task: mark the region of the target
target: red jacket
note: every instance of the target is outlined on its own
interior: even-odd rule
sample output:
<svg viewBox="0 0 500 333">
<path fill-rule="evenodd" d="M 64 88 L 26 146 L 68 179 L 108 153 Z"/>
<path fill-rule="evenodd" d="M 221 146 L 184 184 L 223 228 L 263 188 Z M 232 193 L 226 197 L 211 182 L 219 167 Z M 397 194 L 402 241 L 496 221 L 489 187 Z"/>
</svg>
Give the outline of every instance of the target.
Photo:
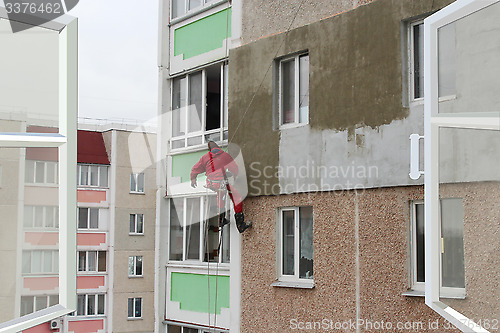
<svg viewBox="0 0 500 333">
<path fill-rule="evenodd" d="M 219 148 L 213 148 L 213 149 L 201 157 L 200 159 L 192 168 L 190 177 L 191 181 L 196 180 L 197 175 L 205 172 L 208 179 L 216 181 L 220 181 L 224 178 L 223 173 L 227 168 L 235 177 L 238 172 L 238 166 L 230 155 Z"/>
</svg>

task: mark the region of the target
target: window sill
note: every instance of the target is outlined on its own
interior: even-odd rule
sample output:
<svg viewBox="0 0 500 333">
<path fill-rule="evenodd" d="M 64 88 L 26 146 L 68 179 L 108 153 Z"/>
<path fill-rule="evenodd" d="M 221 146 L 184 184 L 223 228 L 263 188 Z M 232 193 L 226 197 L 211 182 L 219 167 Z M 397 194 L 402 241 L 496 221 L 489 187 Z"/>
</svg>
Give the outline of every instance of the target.
<svg viewBox="0 0 500 333">
<path fill-rule="evenodd" d="M 207 148 L 207 144 L 199 144 L 201 145 L 196 145 L 187 147 L 177 148 L 170 148 L 170 152 L 169 155 L 173 156 L 188 153 L 190 153 L 202 151 L 208 151 Z M 228 144 L 228 140 L 224 140 L 222 141 L 217 141 L 218 145 L 222 148 L 226 147 Z"/>
<path fill-rule="evenodd" d="M 144 236 L 144 233 L 129 233 L 129 236 Z"/>
<path fill-rule="evenodd" d="M 440 297 L 440 298 L 447 299 L 466 299 L 465 290 L 461 291 L 453 292 L 452 293 L 448 292 L 444 292 Z M 402 296 L 413 297 L 425 297 L 425 291 L 417 290 L 409 290 L 402 293 Z"/>
<path fill-rule="evenodd" d="M 306 122 L 308 123 L 294 123 L 290 124 L 282 125 L 279 126 L 279 130 L 285 130 L 298 128 L 303 127 L 308 125 L 310 123 Z"/>
<path fill-rule="evenodd" d="M 308 289 L 313 289 L 315 286 L 313 281 L 311 280 L 310 282 L 302 281 L 291 282 L 289 281 L 277 281 L 271 284 L 272 287 L 280 287 L 289 288 Z"/>
<path fill-rule="evenodd" d="M 133 194 L 145 195 L 145 192 L 130 191 L 130 192 L 128 193 Z"/>
<path fill-rule="evenodd" d="M 127 318 L 128 321 L 134 321 L 140 320 L 144 319 L 141 317 L 137 317 L 139 318 Z"/>
<path fill-rule="evenodd" d="M 179 268 L 194 269 L 207 270 L 208 266 L 210 270 L 218 268 L 217 267 L 217 263 L 211 261 L 207 267 L 207 262 L 199 262 L 177 261 L 169 261 L 166 266 L 170 268 Z M 218 266 L 219 271 L 223 271 L 222 272 L 231 270 L 230 269 L 230 263 L 219 263 Z"/>
<path fill-rule="evenodd" d="M 143 275 L 137 276 L 139 275 L 134 276 L 130 276 L 129 274 L 128 278 L 134 279 L 139 278 L 143 278 Z"/>
<path fill-rule="evenodd" d="M 172 26 L 178 23 L 186 20 L 197 15 L 207 11 L 222 4 L 226 2 L 228 2 L 228 0 L 223 0 L 215 2 L 213 4 L 205 5 L 198 9 L 198 8 L 193 9 L 182 15 L 177 17 L 170 20 L 169 26 Z"/>
</svg>

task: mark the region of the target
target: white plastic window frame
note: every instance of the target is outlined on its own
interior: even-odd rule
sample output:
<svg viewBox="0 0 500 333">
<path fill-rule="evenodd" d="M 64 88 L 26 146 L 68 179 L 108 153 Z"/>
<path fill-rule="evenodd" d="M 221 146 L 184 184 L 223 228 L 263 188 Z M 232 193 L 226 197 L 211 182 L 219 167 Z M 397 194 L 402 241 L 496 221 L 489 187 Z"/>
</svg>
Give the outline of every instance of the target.
<svg viewBox="0 0 500 333">
<path fill-rule="evenodd" d="M 424 96 L 419 97 L 415 98 L 415 50 L 414 45 L 415 39 L 414 30 L 415 26 L 422 24 L 423 27 L 424 20 L 418 20 L 409 23 L 408 26 L 408 83 L 409 91 L 408 91 L 410 103 L 423 103 L 424 99 Z M 421 83 L 423 85 L 423 79 Z"/>
<path fill-rule="evenodd" d="M 106 294 L 100 293 L 90 293 L 86 294 L 78 294 L 78 297 L 84 296 L 84 314 L 74 313 L 78 317 L 101 317 L 106 315 Z M 93 314 L 89 314 L 88 311 L 89 300 L 89 296 L 94 296 L 94 301 L 93 299 L 95 313 Z M 99 313 L 99 296 L 103 296 L 103 299 L 104 313 Z"/>
<path fill-rule="evenodd" d="M 463 332 L 488 332 L 488 331 L 451 307 L 440 301 L 440 270 L 441 246 L 439 198 L 439 128 L 459 128 L 493 130 L 500 130 L 500 112 L 483 112 L 469 113 L 439 114 L 438 77 L 438 29 L 444 26 L 500 1 L 500 0 L 459 0 L 432 15 L 424 20 L 424 122 L 425 144 L 425 225 L 426 234 L 425 243 L 425 303 L 436 312 Z"/>
<path fill-rule="evenodd" d="M 198 6 L 191 9 L 189 9 L 189 3 L 193 0 L 178 0 L 180 2 L 184 2 L 184 5 L 185 11 L 177 16 L 173 17 L 173 12 L 171 9 L 170 16 L 170 20 L 176 22 L 185 19 L 191 16 L 192 15 L 203 11 L 221 3 L 227 1 L 227 0 L 222 1 L 218 0 L 200 0 L 201 4 L 201 5 Z M 170 7 L 172 10 L 173 6 L 173 2 L 177 0 L 175 0 L 170 0 Z"/>
<path fill-rule="evenodd" d="M 109 186 L 109 166 L 107 165 L 91 164 L 78 164 L 77 179 L 78 185 L 79 187 L 98 188 L 108 188 Z M 97 167 L 98 171 L 97 180 L 98 185 L 91 185 L 90 182 L 91 167 Z M 82 166 L 84 166 L 88 167 L 86 175 L 87 179 L 87 183 L 86 185 L 82 184 L 81 180 L 82 172 Z M 101 183 L 101 174 L 103 169 L 107 174 L 107 183 L 104 187 Z"/>
<path fill-rule="evenodd" d="M 179 109 L 173 109 L 173 80 L 186 78 L 186 83 L 184 88 L 186 89 L 186 104 L 180 107 L 186 109 L 184 117 L 185 129 L 185 134 L 173 137 L 173 117 L 171 123 L 172 136 L 170 140 L 170 149 L 175 153 L 195 150 L 197 150 L 201 147 L 205 148 L 207 141 L 206 136 L 212 134 L 219 132 L 220 144 L 223 145 L 227 142 L 227 138 L 225 138 L 224 133 L 227 133 L 228 127 L 228 67 L 227 60 L 210 65 L 192 72 L 171 78 L 171 85 L 170 94 L 171 102 L 170 109 L 172 112 Z M 206 130 L 206 121 L 207 115 L 206 104 L 207 86 L 206 69 L 209 67 L 219 65 L 221 68 L 221 99 L 220 122 L 220 127 L 212 130 Z M 189 86 L 190 76 L 201 72 L 202 76 L 202 108 L 201 131 L 187 132 L 187 129 L 189 121 L 189 112 L 187 111 L 189 106 Z M 193 145 L 188 145 L 188 140 L 196 137 L 201 137 L 201 144 Z M 177 148 L 173 148 L 173 142 L 183 140 L 185 141 L 183 147 Z"/>
<path fill-rule="evenodd" d="M 56 298 L 56 296 L 58 300 L 58 295 L 24 295 L 20 297 L 28 298 L 32 298 L 33 312 L 27 313 L 30 314 L 36 311 L 37 299 L 44 298 L 46 298 L 46 303 L 44 308 L 42 309 L 48 308 L 52 302 L 52 298 Z"/>
<path fill-rule="evenodd" d="M 142 256 L 129 256 L 128 267 L 128 277 L 131 278 L 139 277 L 143 277 L 144 265 L 144 257 Z M 137 274 L 137 264 L 140 260 L 141 264 L 141 270 L 140 274 Z M 131 270 L 132 268 L 132 274 L 130 274 Z"/>
<path fill-rule="evenodd" d="M 134 227 L 134 231 L 130 230 L 130 229 L 131 226 L 129 222 L 129 235 L 135 236 L 138 235 L 143 236 L 144 234 L 144 214 L 142 213 L 133 213 L 135 214 L 130 214 L 129 221 L 130 222 L 133 218 Z M 140 217 L 142 217 L 142 231 L 140 232 L 138 232 L 139 218 Z"/>
<path fill-rule="evenodd" d="M 282 129 L 292 128 L 309 124 L 309 115 L 306 122 L 300 122 L 300 58 L 304 56 L 309 56 L 309 52 L 303 52 L 290 56 L 284 57 L 278 60 L 278 110 L 279 128 Z M 283 89 L 282 68 L 282 64 L 290 61 L 294 61 L 294 107 L 295 111 L 294 116 L 294 122 L 283 124 L 283 118 L 282 101 Z M 308 81 L 310 76 L 310 70 L 308 70 Z"/>
<path fill-rule="evenodd" d="M 177 260 L 169 259 L 168 263 L 176 265 L 179 264 L 193 264 L 197 265 L 199 264 L 206 268 L 207 263 L 204 259 L 205 255 L 204 250 L 205 252 L 205 223 L 208 223 L 208 217 L 205 215 L 209 197 L 216 198 L 216 195 L 207 195 L 203 196 L 193 196 L 171 197 L 170 200 L 182 200 L 183 208 L 183 212 L 181 223 L 183 235 L 182 254 L 182 260 Z M 200 199 L 200 217 L 202 217 L 200 222 L 199 249 L 199 259 L 188 259 L 186 251 L 187 235 L 187 199 Z M 230 262 L 223 262 L 223 255 L 219 255 L 219 262 L 208 262 L 209 267 L 210 266 L 219 264 L 219 267 L 229 267 Z M 222 254 L 224 250 L 224 242 L 221 241 L 222 231 L 218 231 L 218 239 L 220 243 L 220 247 L 219 252 Z M 170 242 L 170 234 L 171 230 L 170 226 L 171 220 L 171 207 L 169 203 L 168 238 Z M 226 198 L 226 212 L 229 211 L 231 216 L 232 209 L 229 203 L 230 199 Z M 168 258 L 170 258 L 170 248 L 169 246 L 168 254 Z M 226 235 L 227 238 L 230 235 Z M 225 217 L 229 218 L 230 216 Z"/>
<path fill-rule="evenodd" d="M 127 319 L 130 320 L 139 320 L 143 318 L 143 307 L 144 303 L 143 301 L 143 297 L 131 297 L 127 299 Z M 137 300 L 139 300 L 140 298 L 141 305 L 140 316 L 135 316 L 135 312 Z M 133 315 L 132 317 L 128 316 L 129 304 L 129 300 L 133 299 L 131 300 L 133 300 Z"/>
<path fill-rule="evenodd" d="M 25 213 L 24 214 L 23 228 L 26 229 L 42 230 L 47 231 L 57 231 L 59 226 L 58 225 L 59 221 L 58 216 L 59 211 L 57 206 L 41 206 L 25 205 L 24 208 Z M 37 208 L 42 210 L 42 226 L 36 226 L 36 215 Z M 54 220 L 54 224 L 51 226 L 48 225 L 47 213 L 51 209 L 53 212 Z M 30 224 L 28 227 L 26 224 L 26 210 L 32 210 Z"/>
<path fill-rule="evenodd" d="M 25 181 L 25 185 L 46 186 L 58 186 L 58 162 L 45 161 L 31 160 L 26 160 L 26 163 L 33 163 L 33 182 L 29 181 Z M 41 166 L 39 165 L 43 165 L 44 169 L 43 182 L 37 182 L 37 169 Z M 55 168 L 53 169 L 54 173 L 52 176 L 55 182 L 48 182 L 49 174 L 49 165 L 51 165 Z"/>
<path fill-rule="evenodd" d="M 77 257 L 78 267 L 78 274 L 82 274 L 89 273 L 93 275 L 98 274 L 105 274 L 107 270 L 106 266 L 104 271 L 99 271 L 99 264 L 100 258 L 99 254 L 102 252 L 106 253 L 105 254 L 105 258 L 104 260 L 107 267 L 107 251 L 99 250 L 80 250 L 77 252 L 78 258 Z M 95 270 L 90 270 L 89 263 L 90 252 L 95 252 L 96 257 L 95 260 Z M 85 254 L 85 266 L 83 270 L 81 270 L 81 269 L 79 260 L 81 252 Z"/>
<path fill-rule="evenodd" d="M 131 173 L 130 176 L 130 193 L 133 194 L 144 194 L 146 185 L 145 184 L 145 173 L 143 172 L 141 173 Z M 140 191 L 138 179 L 142 174 L 143 182 L 143 186 L 142 191 Z M 135 187 L 136 188 L 132 188 L 132 178 L 134 179 Z"/>
<path fill-rule="evenodd" d="M 77 224 L 77 229 L 80 230 L 86 230 L 84 231 L 93 230 L 99 230 L 100 228 L 100 212 L 101 208 L 95 207 L 78 207 Z M 80 227 L 80 210 L 84 210 L 82 209 L 87 209 L 87 214 L 86 227 Z M 92 210 L 97 210 L 97 227 L 95 228 L 91 227 L 91 225 L 92 213 L 91 215 Z"/>
<path fill-rule="evenodd" d="M 76 182 L 77 148 L 76 142 L 77 124 L 77 78 L 78 68 L 77 64 L 78 24 L 76 18 L 66 15 L 39 26 L 59 33 L 59 133 L 0 133 L 0 147 L 24 148 L 29 147 L 59 147 L 59 153 L 59 277 L 59 304 L 0 324 L 0 333 L 16 333 L 49 321 L 75 311 L 76 307 L 76 222 Z M 9 20 L 5 8 L 0 6 L 0 19 Z"/>
<path fill-rule="evenodd" d="M 276 283 L 272 284 L 275 286 L 286 286 L 293 287 L 312 288 L 314 285 L 314 279 L 305 279 L 299 277 L 300 266 L 300 207 L 283 207 L 277 210 L 279 215 L 278 219 L 279 223 L 278 228 L 278 249 L 277 253 L 278 275 L 278 281 L 284 283 L 283 285 Z M 294 275 L 284 275 L 283 272 L 283 211 L 294 211 Z M 285 284 L 290 283 L 290 286 Z"/>
</svg>

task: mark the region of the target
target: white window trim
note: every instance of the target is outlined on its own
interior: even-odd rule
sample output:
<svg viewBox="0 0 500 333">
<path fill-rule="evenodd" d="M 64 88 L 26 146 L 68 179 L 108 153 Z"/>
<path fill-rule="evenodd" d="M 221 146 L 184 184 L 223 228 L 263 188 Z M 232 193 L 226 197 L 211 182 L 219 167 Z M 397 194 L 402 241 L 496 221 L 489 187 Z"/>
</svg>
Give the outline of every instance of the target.
<svg viewBox="0 0 500 333">
<path fill-rule="evenodd" d="M 283 207 L 278 209 L 278 219 L 279 223 L 278 228 L 278 241 L 277 261 L 278 265 L 277 269 L 278 273 L 278 281 L 274 282 L 271 286 L 280 287 L 303 288 L 309 289 L 314 287 L 314 278 L 312 279 L 299 278 L 300 268 L 299 270 L 300 255 L 299 251 L 300 247 L 300 239 L 299 235 L 300 231 L 300 207 Z M 283 211 L 293 211 L 295 220 L 294 227 L 294 263 L 295 271 L 293 276 L 283 274 Z"/>
<path fill-rule="evenodd" d="M 420 24 L 424 23 L 423 19 L 408 23 L 408 29 L 407 33 L 408 39 L 407 43 L 408 43 L 407 51 L 408 53 L 408 93 L 410 104 L 423 104 L 424 100 L 424 97 L 415 98 L 415 90 L 414 75 L 415 77 L 414 68 L 415 64 L 414 45 L 414 27 Z"/>
<path fill-rule="evenodd" d="M 33 163 L 33 182 L 25 182 L 26 185 L 33 186 L 44 186 L 53 187 L 58 185 L 58 162 L 54 161 L 29 160 L 26 160 L 26 163 Z M 44 166 L 44 177 L 43 175 L 44 181 L 42 182 L 37 182 L 36 179 L 37 169 L 37 165 L 41 164 L 45 165 Z M 47 166 L 51 163 L 54 167 L 54 182 L 49 182 L 47 181 L 48 175 L 48 170 Z"/>
<path fill-rule="evenodd" d="M 146 188 L 146 184 L 145 173 L 143 172 L 139 173 L 131 173 L 130 178 L 131 176 L 130 181 L 132 177 L 134 177 L 135 183 L 135 190 L 130 189 L 130 194 L 145 194 Z M 143 175 L 144 180 L 144 184 L 143 191 L 138 191 L 138 179 L 141 174 Z"/>
<path fill-rule="evenodd" d="M 93 318 L 98 317 L 102 317 L 106 316 L 106 310 L 107 306 L 106 302 L 106 294 L 102 293 L 98 293 L 94 294 L 92 293 L 89 293 L 85 294 L 79 294 L 76 296 L 85 296 L 85 305 L 84 303 L 85 314 L 79 314 L 75 311 L 75 316 L 80 318 L 83 317 Z M 96 314 L 88 314 L 88 297 L 91 296 L 95 296 L 94 303 L 95 310 Z M 104 296 L 104 314 L 98 314 L 98 307 L 99 301 L 98 303 L 99 296 Z"/>
<path fill-rule="evenodd" d="M 200 13 L 201 13 L 228 1 L 229 0 L 218 0 L 220 1 L 212 0 L 213 1 L 207 0 L 203 0 L 201 5 L 190 10 L 188 8 L 189 0 L 184 0 L 185 4 L 186 12 L 176 17 L 173 17 L 172 13 L 174 12 L 170 11 L 170 25 L 172 25 L 189 18 Z M 172 0 L 169 0 L 170 4 L 170 8 L 173 8 Z"/>
<path fill-rule="evenodd" d="M 58 275 L 58 267 L 54 264 L 59 261 L 54 260 L 58 255 L 59 250 L 55 249 L 53 250 L 47 249 L 39 249 L 35 250 L 23 250 L 23 258 L 25 252 L 30 254 L 30 272 L 23 272 L 21 276 L 35 276 Z M 41 271 L 34 271 L 33 266 L 34 266 L 33 255 L 34 252 L 41 252 L 41 261 L 40 265 L 42 269 Z M 51 252 L 51 257 L 52 267 L 50 272 L 43 272 L 43 269 L 45 262 L 45 252 Z"/>
<path fill-rule="evenodd" d="M 139 320 L 143 319 L 144 301 L 143 297 L 129 297 L 127 300 L 127 319 L 130 320 Z M 136 317 L 135 315 L 135 311 L 136 303 L 139 298 L 141 301 L 141 315 L 140 317 Z M 134 315 L 133 317 L 129 317 L 128 314 L 128 300 L 131 300 L 129 299 L 133 299 L 133 311 Z"/>
<path fill-rule="evenodd" d="M 77 179 L 78 183 L 78 187 L 93 188 L 109 188 L 109 166 L 107 165 L 95 164 L 78 164 Z M 90 182 L 90 167 L 98 167 L 98 173 L 97 177 L 98 185 L 91 185 Z M 83 185 L 81 184 L 82 166 L 86 166 L 88 167 L 87 178 L 87 185 Z M 100 183 L 101 177 L 101 169 L 105 169 L 107 173 L 108 184 L 106 186 L 102 186 Z"/>
<path fill-rule="evenodd" d="M 206 196 L 187 196 L 172 198 L 169 199 L 183 200 L 183 214 L 182 218 L 183 238 L 182 260 L 174 260 L 170 259 L 170 247 L 168 247 L 168 266 L 184 266 L 188 265 L 194 267 L 198 265 L 204 265 L 202 267 L 207 268 L 207 263 L 204 259 L 204 247 L 205 241 L 204 224 L 206 220 L 205 211 L 208 197 L 215 195 L 208 195 Z M 192 199 L 197 198 L 201 201 L 200 206 L 200 216 L 203 217 L 200 222 L 200 234 L 199 259 L 186 259 L 186 236 L 187 208 L 187 199 Z M 209 262 L 209 266 L 218 264 L 219 268 L 223 270 L 229 267 L 230 262 L 222 262 L 222 255 L 219 255 L 219 262 Z M 170 225 L 171 207 L 169 201 L 169 223 L 168 234 L 167 236 L 170 242 Z M 227 197 L 226 204 L 226 211 L 231 211 L 230 199 Z M 224 244 L 221 241 L 220 253 L 223 253 Z M 226 233 L 226 237 L 230 237 L 230 233 Z M 219 241 L 221 236 L 221 231 L 219 231 Z M 230 218 L 230 216 L 226 216 L 226 218 Z"/>
<path fill-rule="evenodd" d="M 79 230 L 83 230 L 87 231 L 92 230 L 100 230 L 100 209 L 102 208 L 92 207 L 78 207 L 77 228 Z M 80 222 L 80 209 L 87 209 L 87 227 L 83 228 L 79 228 Z M 97 216 L 97 228 L 90 228 L 91 222 L 90 224 L 91 218 L 91 210 L 95 209 L 98 211 Z"/>
<path fill-rule="evenodd" d="M 129 219 L 129 224 L 130 222 L 130 216 L 134 215 L 134 230 L 136 231 L 132 232 L 130 230 L 130 224 L 129 227 L 129 235 L 134 236 L 144 236 L 144 214 L 142 213 L 133 213 L 135 214 L 130 214 Z M 142 232 L 137 232 L 138 226 L 138 218 L 140 214 L 142 217 Z"/>
<path fill-rule="evenodd" d="M 101 274 L 105 274 L 107 271 L 108 254 L 107 251 L 101 250 L 81 250 L 77 252 L 78 257 L 77 259 L 78 267 L 77 265 L 78 273 L 78 274 L 85 275 L 90 273 L 92 275 Z M 99 271 L 99 252 L 103 252 L 106 253 L 106 270 L 104 271 Z M 89 267 L 89 252 L 96 252 L 96 270 L 90 270 Z M 85 268 L 84 270 L 80 270 L 79 260 L 79 256 L 81 252 L 85 253 Z"/>
<path fill-rule="evenodd" d="M 440 250 L 441 244 L 440 223 L 432 223 L 439 220 L 439 128 L 446 127 L 500 130 L 500 112 L 477 113 L 444 115 L 438 113 L 439 106 L 438 87 L 438 56 L 437 52 L 438 40 L 438 29 L 446 25 L 500 1 L 500 0 L 458 0 L 424 20 L 424 110 L 425 154 L 425 221 L 426 236 L 425 243 L 426 276 L 425 297 L 425 303 L 440 315 L 462 331 L 467 332 L 488 332 L 486 330 L 467 317 L 440 301 Z"/>
<path fill-rule="evenodd" d="M 46 307 L 44 309 L 48 308 L 51 302 L 50 301 L 52 297 L 58 297 L 58 295 L 21 295 L 21 297 L 31 297 L 33 302 L 33 307 L 34 311 L 30 313 L 32 313 L 36 312 L 36 302 L 37 298 L 44 297 L 48 298 L 47 299 Z"/>
<path fill-rule="evenodd" d="M 301 123 L 300 120 L 300 66 L 300 57 L 310 55 L 306 52 L 285 57 L 278 60 L 278 109 L 279 129 L 287 129 L 299 127 L 309 124 L 309 115 L 306 122 Z M 283 86 L 282 73 L 282 64 L 287 62 L 294 60 L 294 80 L 295 84 L 294 88 L 295 120 L 293 123 L 283 124 L 282 105 L 282 97 Z M 310 70 L 308 73 L 308 80 L 310 75 Z"/>
<path fill-rule="evenodd" d="M 54 217 L 58 217 L 58 207 L 56 206 L 43 206 L 25 205 L 25 210 L 28 206 L 29 207 L 33 210 L 33 215 L 32 213 L 33 218 L 30 226 L 25 226 L 25 216 L 23 219 L 23 228 L 27 230 L 34 231 L 40 230 L 41 231 L 56 231 L 58 230 L 58 226 L 59 220 L 56 218 L 54 222 L 54 226 L 47 226 L 47 221 L 46 217 L 47 217 L 46 211 L 49 209 L 53 209 L 54 211 Z M 35 226 L 35 221 L 36 207 L 41 207 L 43 210 L 43 225 L 44 226 L 40 227 Z"/>
<path fill-rule="evenodd" d="M 130 278 L 134 278 L 143 277 L 144 269 L 144 256 L 140 255 L 142 256 L 129 256 L 128 269 L 129 269 L 128 273 L 128 277 Z M 136 271 L 138 259 L 139 257 L 142 258 L 141 274 L 136 274 Z M 133 265 L 132 270 L 133 268 L 133 274 L 130 274 L 130 258 L 133 258 Z"/>
<path fill-rule="evenodd" d="M 189 77 L 200 72 L 202 73 L 202 113 L 201 130 L 194 132 L 187 132 L 187 128 L 189 119 L 189 112 L 187 112 L 188 104 L 180 107 L 186 109 L 185 116 L 186 132 L 184 135 L 176 136 L 172 136 L 169 141 L 169 147 L 171 151 L 176 153 L 197 150 L 201 148 L 206 149 L 207 141 L 206 136 L 211 134 L 218 133 L 221 140 L 216 140 L 221 146 L 227 144 L 228 140 L 224 138 L 224 133 L 228 133 L 228 127 L 224 125 L 228 117 L 228 67 L 227 60 L 213 64 L 212 64 L 192 72 L 171 78 L 172 83 L 174 79 L 186 78 L 186 102 L 189 103 Z M 206 74 L 206 70 L 208 67 L 220 65 L 221 75 L 221 87 L 222 91 L 221 96 L 220 127 L 212 130 L 205 130 L 206 126 L 206 93 L 207 89 Z M 194 137 L 201 137 L 201 144 L 188 146 L 188 139 L 193 138 Z M 179 141 L 184 140 L 184 147 L 176 148 L 173 147 L 173 141 Z M 171 85 L 170 94 L 171 101 L 173 101 L 173 85 Z M 169 110 L 174 111 L 172 103 Z"/>
</svg>

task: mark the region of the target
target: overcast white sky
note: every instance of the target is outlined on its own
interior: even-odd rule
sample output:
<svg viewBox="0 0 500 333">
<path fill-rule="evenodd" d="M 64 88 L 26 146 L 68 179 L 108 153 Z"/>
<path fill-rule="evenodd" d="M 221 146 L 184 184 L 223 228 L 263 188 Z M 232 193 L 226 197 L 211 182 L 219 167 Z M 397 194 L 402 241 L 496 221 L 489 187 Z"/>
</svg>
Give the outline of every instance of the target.
<svg viewBox="0 0 500 333">
<path fill-rule="evenodd" d="M 157 113 L 157 55 L 158 33 L 158 0 L 80 0 L 79 4 L 68 13 L 79 18 L 79 117 L 85 117 L 118 120 L 122 119 L 147 120 L 155 117 Z"/>
</svg>

